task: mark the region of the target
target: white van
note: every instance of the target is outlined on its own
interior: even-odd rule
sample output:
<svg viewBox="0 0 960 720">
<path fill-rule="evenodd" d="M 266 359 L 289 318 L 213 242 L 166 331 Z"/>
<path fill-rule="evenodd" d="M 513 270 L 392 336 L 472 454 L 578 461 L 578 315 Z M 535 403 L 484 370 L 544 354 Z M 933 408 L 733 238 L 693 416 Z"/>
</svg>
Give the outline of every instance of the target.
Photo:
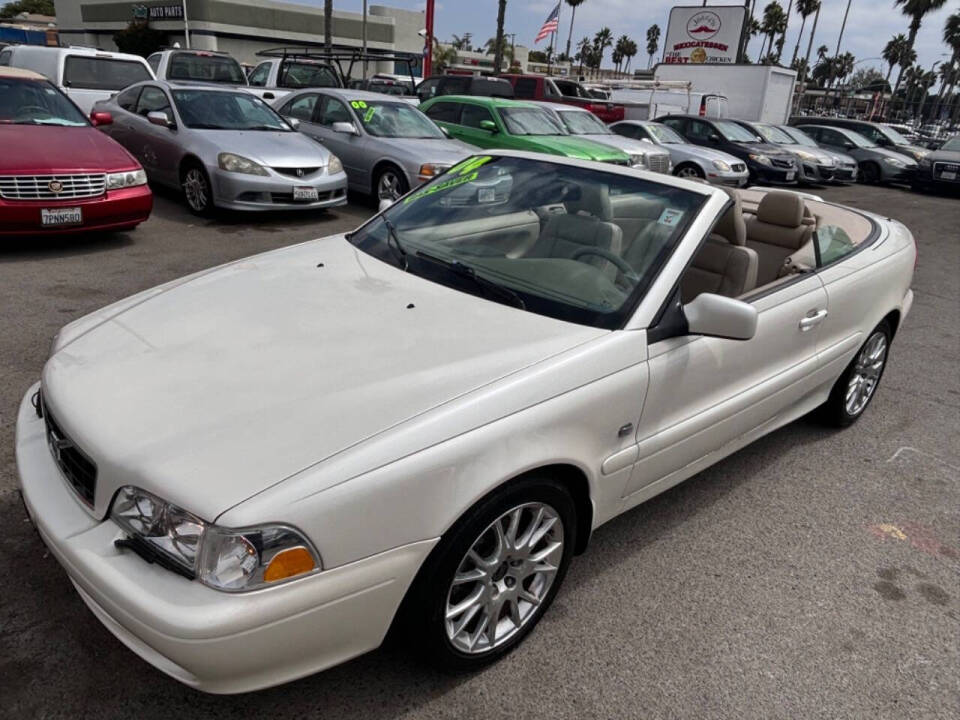
<svg viewBox="0 0 960 720">
<path fill-rule="evenodd" d="M 85 114 L 89 114 L 95 102 L 107 99 L 116 92 L 134 83 L 156 78 L 144 58 L 135 55 L 78 47 L 53 47 L 17 45 L 0 49 L 0 64 L 32 70 L 46 76 L 77 104 Z"/>
</svg>

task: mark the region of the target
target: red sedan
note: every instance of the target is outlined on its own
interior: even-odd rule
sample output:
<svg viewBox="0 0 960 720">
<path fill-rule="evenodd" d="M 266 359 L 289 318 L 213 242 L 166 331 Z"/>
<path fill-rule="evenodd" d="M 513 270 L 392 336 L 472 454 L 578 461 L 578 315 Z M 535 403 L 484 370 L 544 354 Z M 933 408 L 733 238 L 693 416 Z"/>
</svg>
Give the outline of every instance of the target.
<svg viewBox="0 0 960 720">
<path fill-rule="evenodd" d="M 77 107 L 41 74 L 9 67 L 0 67 L 0 229 L 0 235 L 54 234 L 74 232 L 130 230 L 148 218 L 152 208 L 152 195 L 140 164 L 119 144 L 94 128 Z M 98 123 L 111 122 L 110 117 L 104 113 L 95 119 Z"/>
</svg>

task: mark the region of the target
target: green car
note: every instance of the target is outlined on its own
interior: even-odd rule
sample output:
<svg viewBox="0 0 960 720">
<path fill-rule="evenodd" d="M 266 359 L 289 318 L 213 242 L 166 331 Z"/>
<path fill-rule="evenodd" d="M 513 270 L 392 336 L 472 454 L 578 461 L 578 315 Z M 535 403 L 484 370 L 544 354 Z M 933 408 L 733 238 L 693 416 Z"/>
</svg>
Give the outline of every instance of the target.
<svg viewBox="0 0 960 720">
<path fill-rule="evenodd" d="M 630 166 L 630 157 L 619 149 L 597 142 L 572 135 L 556 123 L 545 110 L 534 104 L 499 98 L 468 96 L 438 96 L 420 105 L 420 110 L 456 139 L 483 149 L 509 149 L 544 153 L 626 166 Z"/>
</svg>

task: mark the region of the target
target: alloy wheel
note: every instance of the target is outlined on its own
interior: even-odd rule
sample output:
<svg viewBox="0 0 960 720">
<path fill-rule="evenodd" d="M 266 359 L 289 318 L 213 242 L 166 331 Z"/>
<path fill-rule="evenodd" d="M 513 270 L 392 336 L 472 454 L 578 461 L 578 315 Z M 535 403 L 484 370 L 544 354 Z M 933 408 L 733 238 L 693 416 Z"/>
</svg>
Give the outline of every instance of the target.
<svg viewBox="0 0 960 720">
<path fill-rule="evenodd" d="M 879 382 L 887 358 L 887 338 L 883 332 L 877 331 L 866 342 L 857 357 L 847 387 L 845 397 L 845 409 L 850 416 L 854 417 L 860 414 L 869 402 Z"/>
<path fill-rule="evenodd" d="M 559 513 L 552 506 L 539 502 L 528 502 L 508 510 L 487 527 L 473 543 L 459 564 L 447 594 L 444 618 L 446 637 L 457 651 L 474 655 L 488 652 L 502 645 L 533 620 L 553 585 L 564 554 L 564 532 Z"/>
<path fill-rule="evenodd" d="M 398 175 L 393 170 L 386 170 L 380 176 L 378 183 L 378 199 L 396 200 L 403 194 L 401 191 L 401 181 Z"/>
<path fill-rule="evenodd" d="M 699 179 L 701 176 L 699 172 L 693 167 L 688 166 L 683 168 L 678 171 L 677 176 L 683 178 L 695 178 Z"/>
<path fill-rule="evenodd" d="M 208 208 L 209 200 L 209 190 L 206 178 L 202 170 L 198 168 L 192 168 L 187 171 L 184 178 L 183 187 L 187 202 L 194 211 L 199 212 L 204 212 Z"/>
</svg>

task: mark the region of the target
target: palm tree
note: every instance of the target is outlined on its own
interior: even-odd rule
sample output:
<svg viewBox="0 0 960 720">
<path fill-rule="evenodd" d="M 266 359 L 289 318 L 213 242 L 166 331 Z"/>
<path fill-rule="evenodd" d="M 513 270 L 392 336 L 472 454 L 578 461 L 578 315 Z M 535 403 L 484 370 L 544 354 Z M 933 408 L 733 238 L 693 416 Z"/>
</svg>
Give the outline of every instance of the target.
<svg viewBox="0 0 960 720">
<path fill-rule="evenodd" d="M 803 33 L 805 29 L 805 24 L 808 16 L 819 10 L 820 6 L 820 0 L 797 0 L 796 11 L 802 18 L 801 30 L 798 36 L 791 63 L 791 67 L 796 62 Z"/>
<path fill-rule="evenodd" d="M 595 65 L 595 70 L 599 71 L 605 50 L 613 45 L 613 37 L 612 32 L 609 27 L 604 27 L 595 34 L 593 42 L 594 52 L 593 58 Z"/>
<path fill-rule="evenodd" d="M 647 31 L 646 36 L 647 41 L 646 50 L 649 56 L 648 63 L 648 70 L 652 64 L 652 58 L 657 53 L 661 34 L 661 30 L 657 24 L 653 24 Z"/>
<path fill-rule="evenodd" d="M 497 23 L 496 44 L 493 64 L 495 73 L 501 72 L 504 44 L 504 31 L 505 13 L 507 0 L 499 0 Z"/>
<path fill-rule="evenodd" d="M 952 55 L 949 67 L 953 70 L 948 79 L 947 96 L 952 96 L 955 88 L 960 78 L 960 12 L 950 14 L 946 21 L 943 32 L 943 40 L 952 51 Z M 957 108 L 960 109 L 960 103 L 957 103 Z M 955 96 L 952 102 L 957 102 Z M 940 96 L 943 97 L 942 91 Z"/>
<path fill-rule="evenodd" d="M 760 56 L 762 60 L 764 46 L 766 46 L 768 57 L 772 64 L 776 57 L 773 50 L 774 37 L 784 31 L 787 22 L 787 18 L 781 5 L 776 0 L 772 0 L 764 9 L 763 21 L 761 27 L 761 31 L 766 37 L 765 44 L 761 46 L 761 51 Z"/>
<path fill-rule="evenodd" d="M 579 62 L 579 75 L 582 76 L 585 63 L 589 66 L 587 62 L 589 58 L 589 52 L 592 46 L 591 40 L 587 37 L 583 37 L 577 45 L 578 52 L 577 52 L 575 57 Z"/>
<path fill-rule="evenodd" d="M 762 29 L 759 22 L 756 18 L 752 17 L 748 20 L 746 27 L 745 32 L 747 38 L 744 47 L 744 62 L 750 62 L 748 57 L 746 54 L 746 50 L 751 40 L 759 34 L 760 34 Z"/>
<path fill-rule="evenodd" d="M 333 0 L 324 0 L 324 39 L 325 48 L 328 53 L 332 52 L 332 24 Z"/>
<path fill-rule="evenodd" d="M 626 60 L 626 67 L 628 71 L 632 62 L 633 57 L 638 53 L 638 46 L 634 40 L 628 38 L 625 46 L 624 53 Z"/>
<path fill-rule="evenodd" d="M 452 45 L 446 46 L 442 45 L 435 36 L 432 39 L 432 58 L 433 72 L 439 74 L 449 67 L 456 63 L 458 57 L 457 50 Z"/>
<path fill-rule="evenodd" d="M 455 50 L 471 51 L 470 39 L 471 35 L 470 33 L 465 33 L 464 36 L 458 36 L 454 34 L 452 37 L 453 38 L 450 44 Z"/>
<path fill-rule="evenodd" d="M 885 46 L 882 52 L 882 59 L 888 63 L 888 70 L 885 79 L 888 83 L 894 67 L 900 64 L 901 60 L 904 56 L 907 49 L 907 36 L 901 33 L 894 36 Z"/>
<path fill-rule="evenodd" d="M 911 18 L 909 29 L 908 44 L 910 49 L 914 49 L 915 40 L 923 19 L 928 14 L 940 9 L 946 4 L 947 0 L 894 0 L 894 7 L 901 7 L 902 14 Z"/>
<path fill-rule="evenodd" d="M 570 57 L 572 33 L 574 25 L 577 6 L 582 5 L 585 0 L 565 0 L 566 4 L 572 8 L 572 12 L 571 17 L 568 34 L 568 38 L 566 46 L 566 57 Z"/>
<path fill-rule="evenodd" d="M 621 71 L 621 66 L 627 57 L 625 51 L 630 40 L 628 36 L 622 34 L 616 41 L 612 58 L 618 73 Z"/>
</svg>

